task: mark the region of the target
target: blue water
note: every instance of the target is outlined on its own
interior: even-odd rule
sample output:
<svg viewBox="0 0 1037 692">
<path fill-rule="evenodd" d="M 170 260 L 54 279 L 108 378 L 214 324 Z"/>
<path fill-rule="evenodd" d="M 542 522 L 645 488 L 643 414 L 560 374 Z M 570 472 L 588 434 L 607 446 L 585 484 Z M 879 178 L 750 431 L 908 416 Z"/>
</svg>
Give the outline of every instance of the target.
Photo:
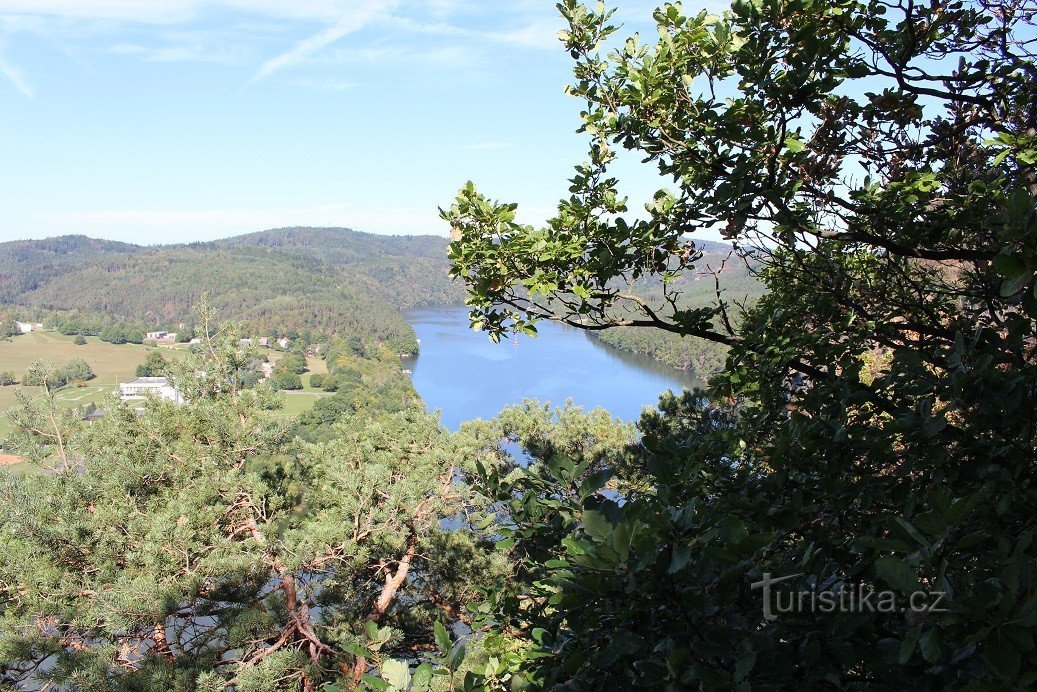
<svg viewBox="0 0 1037 692">
<path fill-rule="evenodd" d="M 538 338 L 522 336 L 493 345 L 486 334 L 470 330 L 466 307 L 451 306 L 416 309 L 405 315 L 420 339 L 420 356 L 404 360 L 404 367 L 412 370 L 414 386 L 430 410 L 441 410 L 443 424 L 455 430 L 463 420 L 494 417 L 505 407 L 531 397 L 560 406 L 568 399 L 587 408 L 602 406 L 620 419 L 636 421 L 645 405 L 654 405 L 660 394 L 668 389 L 676 391 L 703 384 L 687 373 L 657 363 L 645 357 L 625 353 L 603 344 L 584 331 L 553 323 L 540 323 Z"/>
</svg>

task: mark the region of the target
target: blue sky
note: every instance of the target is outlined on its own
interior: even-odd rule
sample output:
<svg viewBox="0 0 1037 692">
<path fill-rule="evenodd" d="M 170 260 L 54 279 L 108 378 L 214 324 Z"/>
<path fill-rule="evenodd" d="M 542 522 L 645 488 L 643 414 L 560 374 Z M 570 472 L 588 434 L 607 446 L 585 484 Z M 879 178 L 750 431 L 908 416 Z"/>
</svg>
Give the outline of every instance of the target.
<svg viewBox="0 0 1037 692">
<path fill-rule="evenodd" d="M 436 213 L 470 177 L 488 194 L 520 203 L 526 222 L 545 219 L 566 188 L 572 165 L 583 160 L 584 141 L 575 133 L 581 103 L 562 94 L 572 63 L 555 36 L 563 24 L 552 2 L 463 0 L 0 0 L 0 240 L 78 233 L 141 243 L 203 240 L 287 225 L 345 226 L 377 233 L 447 233 Z M 655 1 L 627 0 L 621 16 L 627 33 L 648 28 Z M 629 190 L 634 201 L 646 198 L 659 182 L 630 165 Z"/>
</svg>

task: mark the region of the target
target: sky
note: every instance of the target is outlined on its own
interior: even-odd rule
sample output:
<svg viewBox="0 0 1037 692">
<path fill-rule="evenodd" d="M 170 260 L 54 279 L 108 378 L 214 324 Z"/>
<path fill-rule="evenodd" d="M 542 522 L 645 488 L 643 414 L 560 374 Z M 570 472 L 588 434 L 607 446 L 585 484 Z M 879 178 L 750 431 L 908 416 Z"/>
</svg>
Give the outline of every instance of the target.
<svg viewBox="0 0 1037 692">
<path fill-rule="evenodd" d="M 577 133 L 581 103 L 563 94 L 573 64 L 556 37 L 564 22 L 549 0 L 0 0 L 0 241 L 78 234 L 145 244 L 197 241 L 286 226 L 342 226 L 375 233 L 447 235 L 438 213 L 469 178 L 487 195 L 520 204 L 520 220 L 534 224 L 550 216 L 576 164 L 584 160 L 585 142 Z M 654 0 L 625 0 L 620 17 L 626 34 L 650 28 Z M 649 172 L 627 164 L 624 177 L 633 202 L 648 198 L 661 183 Z"/>
</svg>

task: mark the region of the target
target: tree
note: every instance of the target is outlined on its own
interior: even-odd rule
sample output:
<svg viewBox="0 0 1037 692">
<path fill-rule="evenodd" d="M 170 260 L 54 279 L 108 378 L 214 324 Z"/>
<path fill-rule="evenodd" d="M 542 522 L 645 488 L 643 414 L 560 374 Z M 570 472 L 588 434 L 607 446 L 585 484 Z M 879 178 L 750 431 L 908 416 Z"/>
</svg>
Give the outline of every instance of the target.
<svg viewBox="0 0 1037 692">
<path fill-rule="evenodd" d="M 117 406 L 98 422 L 74 428 L 61 438 L 68 458 L 83 460 L 76 470 L 0 478 L 0 674 L 7 685 L 110 689 L 167 689 L 314 690 L 341 679 L 349 688 L 389 662 L 435 646 L 437 623 L 468 619 L 463 606 L 480 600 L 474 584 L 503 564 L 485 539 L 491 529 L 472 525 L 485 517 L 468 483 L 478 448 L 445 432 L 436 418 L 415 407 L 393 415 L 346 419 L 317 446 L 294 442 L 290 428 L 266 413 L 259 391 L 232 387 L 239 353 L 234 339 L 212 347 L 204 360 L 183 365 L 177 386 L 193 395 L 182 405 L 149 399 L 141 412 Z M 20 413 L 17 435 L 40 447 L 51 414 L 34 404 Z M 42 453 L 54 453 L 50 436 Z"/>
<path fill-rule="evenodd" d="M 280 390 L 301 390 L 303 387 L 302 381 L 298 374 L 291 371 L 281 370 L 275 370 L 271 378 Z"/>
<path fill-rule="evenodd" d="M 711 402 L 697 397 L 650 424 L 635 460 L 649 482 L 624 489 L 621 502 L 595 491 L 603 478 L 578 465 L 582 480 L 560 459 L 542 459 L 544 472 L 486 473 L 487 491 L 501 503 L 506 544 L 519 561 L 519 598 L 501 597 L 493 610 L 498 627 L 534 645 L 525 672 L 536 683 L 591 688 L 618 680 L 645 686 L 1029 687 L 1037 680 L 1033 635 L 1037 620 L 1037 554 L 1029 523 L 1037 508 L 1034 484 L 1037 311 L 1037 164 L 1037 71 L 1033 54 L 1034 7 L 1021 1 L 889 3 L 844 1 L 738 2 L 721 18 L 668 5 L 654 13 L 660 39 L 615 44 L 610 12 L 566 0 L 560 6 L 569 26 L 562 39 L 577 63 L 571 93 L 586 102 L 582 130 L 590 139 L 589 162 L 577 168 L 568 197 L 543 229 L 516 224 L 516 206 L 486 199 L 469 183 L 443 216 L 453 226 L 452 269 L 469 290 L 473 323 L 498 338 L 511 329 L 533 333 L 540 318 L 596 330 L 622 325 L 654 328 L 731 347 L 726 366 L 712 381 Z M 760 275 L 769 293 L 742 315 L 719 288 L 713 306 L 687 308 L 669 286 L 697 265 L 694 231 L 721 231 Z M 819 612 L 802 609 L 767 620 L 753 583 L 784 575 L 789 593 L 886 590 L 895 595 L 897 612 Z M 677 187 L 657 193 L 641 218 L 631 218 L 611 171 L 616 146 L 634 151 Z M 642 277 L 662 278 L 663 296 L 651 302 L 629 289 Z M 943 593 L 943 612 L 908 598 L 915 592 Z"/>
<path fill-rule="evenodd" d="M 168 363 L 160 351 L 156 350 L 150 350 L 145 358 L 145 362 L 137 366 L 136 373 L 136 377 L 155 377 L 164 376 L 168 371 L 169 367 Z"/>
<path fill-rule="evenodd" d="M 58 376 L 59 380 L 63 380 L 63 384 L 79 382 L 85 382 L 94 378 L 95 374 L 90 366 L 85 360 L 77 358 L 70 361 L 60 368 L 58 372 Z"/>
<path fill-rule="evenodd" d="M 87 340 L 83 334 L 77 334 L 73 341 L 74 345 L 81 346 L 87 344 Z"/>
<path fill-rule="evenodd" d="M 0 372 L 0 386 L 8 386 L 13 385 L 17 383 L 17 379 L 13 373 L 9 371 Z"/>
</svg>

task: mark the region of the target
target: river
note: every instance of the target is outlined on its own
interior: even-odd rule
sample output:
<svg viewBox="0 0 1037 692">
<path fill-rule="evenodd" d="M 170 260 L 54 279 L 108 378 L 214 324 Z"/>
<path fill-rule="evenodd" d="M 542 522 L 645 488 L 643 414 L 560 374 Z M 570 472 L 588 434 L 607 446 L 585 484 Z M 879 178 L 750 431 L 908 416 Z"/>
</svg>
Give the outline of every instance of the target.
<svg viewBox="0 0 1037 692">
<path fill-rule="evenodd" d="M 645 405 L 655 405 L 660 394 L 668 389 L 676 391 L 704 384 L 687 373 L 658 363 L 646 357 L 620 351 L 602 343 L 584 331 L 555 323 L 540 323 L 538 338 L 519 336 L 493 345 L 484 333 L 470 330 L 466 307 L 445 306 L 416 309 L 405 314 L 420 340 L 420 356 L 405 359 L 403 367 L 411 370 L 414 385 L 430 410 L 440 409 L 444 425 L 455 431 L 463 420 L 493 417 L 505 407 L 531 397 L 557 405 L 563 405 L 568 397 L 585 408 L 604 407 L 620 419 L 636 421 Z"/>
</svg>

